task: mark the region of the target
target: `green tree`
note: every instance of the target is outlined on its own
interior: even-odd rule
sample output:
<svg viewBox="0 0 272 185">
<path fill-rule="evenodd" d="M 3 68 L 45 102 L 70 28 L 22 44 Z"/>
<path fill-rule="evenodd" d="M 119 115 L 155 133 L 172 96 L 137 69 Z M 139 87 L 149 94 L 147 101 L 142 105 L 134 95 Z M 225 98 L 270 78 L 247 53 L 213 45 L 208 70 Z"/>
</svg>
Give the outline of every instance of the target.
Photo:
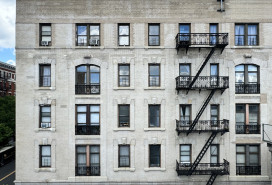
<svg viewBox="0 0 272 185">
<path fill-rule="evenodd" d="M 3 97 L 0 97 L 0 146 L 6 145 L 10 138 L 10 137 L 15 136 L 15 97 L 13 96 L 7 96 Z"/>
</svg>

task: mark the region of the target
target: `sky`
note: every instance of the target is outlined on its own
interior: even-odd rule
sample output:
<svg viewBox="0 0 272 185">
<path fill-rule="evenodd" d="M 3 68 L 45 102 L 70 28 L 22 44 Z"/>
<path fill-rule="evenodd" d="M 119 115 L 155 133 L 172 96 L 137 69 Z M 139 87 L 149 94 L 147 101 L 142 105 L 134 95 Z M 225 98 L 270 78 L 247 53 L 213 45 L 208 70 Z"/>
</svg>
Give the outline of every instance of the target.
<svg viewBox="0 0 272 185">
<path fill-rule="evenodd" d="M 0 61 L 8 63 L 14 65 L 16 65 L 15 46 L 15 28 L 16 8 L 16 0 L 0 0 Z"/>
</svg>

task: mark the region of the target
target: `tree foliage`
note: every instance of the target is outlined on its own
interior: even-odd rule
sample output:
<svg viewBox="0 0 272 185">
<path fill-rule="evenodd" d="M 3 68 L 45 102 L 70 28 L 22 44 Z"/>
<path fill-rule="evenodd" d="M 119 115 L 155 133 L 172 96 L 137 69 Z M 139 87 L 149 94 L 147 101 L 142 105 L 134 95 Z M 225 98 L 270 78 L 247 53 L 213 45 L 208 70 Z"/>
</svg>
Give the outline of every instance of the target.
<svg viewBox="0 0 272 185">
<path fill-rule="evenodd" d="M 14 136 L 15 134 L 15 97 L 13 96 L 6 96 L 4 97 L 0 97 L 0 146 L 3 145 L 4 145 L 9 141 L 10 137 Z"/>
</svg>

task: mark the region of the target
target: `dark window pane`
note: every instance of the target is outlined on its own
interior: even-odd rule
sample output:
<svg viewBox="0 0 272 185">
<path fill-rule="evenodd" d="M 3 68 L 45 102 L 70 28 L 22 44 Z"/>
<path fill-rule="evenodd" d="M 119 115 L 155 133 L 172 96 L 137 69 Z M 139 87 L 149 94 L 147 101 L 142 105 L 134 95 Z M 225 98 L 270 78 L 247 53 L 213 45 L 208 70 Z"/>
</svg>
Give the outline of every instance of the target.
<svg viewBox="0 0 272 185">
<path fill-rule="evenodd" d="M 149 108 L 149 126 L 152 127 L 159 127 L 160 125 L 160 106 L 158 105 L 150 105 Z"/>
<path fill-rule="evenodd" d="M 150 149 L 150 163 L 149 161 L 150 167 L 160 167 L 160 145 L 149 145 Z"/>
</svg>

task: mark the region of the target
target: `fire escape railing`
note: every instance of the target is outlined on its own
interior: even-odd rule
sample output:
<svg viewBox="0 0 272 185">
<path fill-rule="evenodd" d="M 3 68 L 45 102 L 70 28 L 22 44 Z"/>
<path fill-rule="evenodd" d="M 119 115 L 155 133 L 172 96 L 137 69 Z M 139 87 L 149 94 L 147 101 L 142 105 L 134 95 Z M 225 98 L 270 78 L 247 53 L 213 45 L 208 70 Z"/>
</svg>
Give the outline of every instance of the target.
<svg viewBox="0 0 272 185">
<path fill-rule="evenodd" d="M 192 132 L 200 132 L 198 133 L 205 132 L 221 132 L 222 134 L 229 131 L 229 120 L 223 119 L 225 120 L 199 120 L 196 124 Z M 176 120 L 176 132 L 177 130 L 178 134 L 183 133 L 187 133 L 190 128 L 192 123 L 193 123 L 193 120 L 187 121 Z"/>
</svg>

